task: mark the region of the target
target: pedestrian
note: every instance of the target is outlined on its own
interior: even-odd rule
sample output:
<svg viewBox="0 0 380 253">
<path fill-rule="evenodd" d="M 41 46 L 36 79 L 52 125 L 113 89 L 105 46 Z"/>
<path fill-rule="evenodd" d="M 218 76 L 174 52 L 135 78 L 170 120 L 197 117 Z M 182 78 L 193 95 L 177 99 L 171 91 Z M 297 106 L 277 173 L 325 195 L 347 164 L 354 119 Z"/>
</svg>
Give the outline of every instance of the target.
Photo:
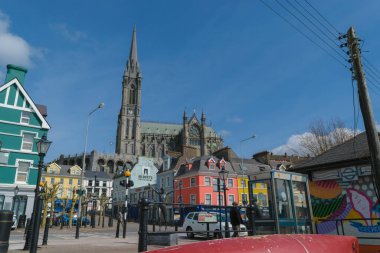
<svg viewBox="0 0 380 253">
<path fill-rule="evenodd" d="M 242 220 L 240 212 L 237 206 L 238 206 L 237 202 L 234 201 L 232 204 L 233 205 L 230 210 L 230 219 L 232 227 L 234 232 L 232 236 L 233 237 L 237 237 L 239 236 L 240 224 L 244 223 L 242 221 Z"/>
</svg>

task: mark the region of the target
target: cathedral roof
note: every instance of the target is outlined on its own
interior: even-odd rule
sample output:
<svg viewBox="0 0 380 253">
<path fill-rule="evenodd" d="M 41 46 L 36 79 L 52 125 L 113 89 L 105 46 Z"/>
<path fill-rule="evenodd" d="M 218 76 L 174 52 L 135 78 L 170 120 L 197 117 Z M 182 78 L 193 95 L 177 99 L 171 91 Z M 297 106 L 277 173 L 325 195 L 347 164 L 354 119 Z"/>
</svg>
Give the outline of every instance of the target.
<svg viewBox="0 0 380 253">
<path fill-rule="evenodd" d="M 182 124 L 171 123 L 155 122 L 151 122 L 147 121 L 145 122 L 141 122 L 141 133 L 144 134 L 161 134 L 176 135 L 180 134 L 183 128 Z M 219 136 L 212 127 L 207 126 L 206 128 L 206 132 L 205 136 L 208 137 L 219 137 Z"/>
<path fill-rule="evenodd" d="M 141 133 L 144 134 L 159 134 L 178 135 L 182 130 L 182 126 L 181 124 L 169 123 L 149 122 L 141 122 Z"/>
</svg>

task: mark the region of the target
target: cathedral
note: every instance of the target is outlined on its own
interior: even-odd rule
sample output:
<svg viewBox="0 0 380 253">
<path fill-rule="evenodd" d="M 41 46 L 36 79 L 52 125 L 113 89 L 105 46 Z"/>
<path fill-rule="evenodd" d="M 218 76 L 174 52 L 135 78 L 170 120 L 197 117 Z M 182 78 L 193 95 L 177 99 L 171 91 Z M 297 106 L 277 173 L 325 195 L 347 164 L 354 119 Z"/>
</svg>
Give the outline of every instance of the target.
<svg viewBox="0 0 380 253">
<path fill-rule="evenodd" d="M 161 158 L 170 151 L 178 152 L 182 152 L 184 146 L 189 146 L 197 149 L 199 155 L 205 155 L 210 154 L 223 147 L 223 140 L 211 127 L 206 125 L 206 118 L 203 112 L 199 121 L 195 113 L 188 118 L 186 111 L 183 113 L 182 123 L 175 124 L 171 123 L 166 123 L 141 121 L 141 109 L 142 73 L 139 64 L 137 54 L 137 49 L 136 28 L 133 29 L 129 58 L 127 62 L 122 81 L 122 98 L 120 111 L 118 117 L 116 141 L 116 153 L 120 154 Z"/>
</svg>

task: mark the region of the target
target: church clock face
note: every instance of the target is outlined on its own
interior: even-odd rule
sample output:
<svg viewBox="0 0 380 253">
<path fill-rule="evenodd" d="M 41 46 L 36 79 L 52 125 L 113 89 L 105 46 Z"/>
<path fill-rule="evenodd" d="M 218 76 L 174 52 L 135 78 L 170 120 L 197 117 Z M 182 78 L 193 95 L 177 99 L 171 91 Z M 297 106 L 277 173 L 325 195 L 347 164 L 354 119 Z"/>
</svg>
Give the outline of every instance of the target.
<svg viewBox="0 0 380 253">
<path fill-rule="evenodd" d="M 190 129 L 190 135 L 193 137 L 198 137 L 200 136 L 198 127 L 196 125 L 192 125 Z"/>
<path fill-rule="evenodd" d="M 132 115 L 133 114 L 133 110 L 129 109 L 128 112 L 129 115 Z"/>
</svg>

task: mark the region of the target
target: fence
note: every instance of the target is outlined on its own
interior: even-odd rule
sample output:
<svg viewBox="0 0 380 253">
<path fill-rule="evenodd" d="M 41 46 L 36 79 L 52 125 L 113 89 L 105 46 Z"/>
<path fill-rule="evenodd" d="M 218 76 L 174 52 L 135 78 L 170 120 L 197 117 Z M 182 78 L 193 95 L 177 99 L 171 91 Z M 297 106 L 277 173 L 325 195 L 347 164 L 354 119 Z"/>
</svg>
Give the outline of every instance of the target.
<svg viewBox="0 0 380 253">
<path fill-rule="evenodd" d="M 173 203 L 169 204 L 162 202 L 151 202 L 147 199 L 142 198 L 137 205 L 128 205 L 128 217 L 139 221 L 139 236 L 138 251 L 142 252 L 147 250 L 148 241 L 152 241 L 155 236 L 159 236 L 161 240 L 166 236 L 168 238 L 174 234 L 186 233 L 187 237 L 193 237 L 194 234 L 201 234 L 206 236 L 206 239 L 220 238 L 224 236 L 228 238 L 232 235 L 232 232 L 240 233 L 244 233 L 244 235 L 253 234 L 253 223 L 252 221 L 249 230 L 244 226 L 239 227 L 241 228 L 233 231 L 228 219 L 228 215 L 230 207 L 225 206 L 197 205 L 182 203 Z M 186 226 L 178 232 L 178 226 L 182 225 L 185 221 L 186 224 L 185 217 L 191 212 L 195 212 L 194 216 L 198 213 L 214 213 L 214 215 L 217 219 L 211 222 L 201 222 L 205 226 L 201 229 L 199 229 L 200 226 Z M 177 219 L 173 218 L 174 222 L 170 224 L 165 219 L 163 224 L 161 218 L 166 215 L 165 210 L 172 209 L 174 216 L 178 217 Z M 155 227 L 158 223 L 159 226 L 165 225 L 165 230 L 166 231 L 156 231 Z M 168 231 L 166 229 L 167 224 L 168 225 L 174 225 L 174 230 Z M 152 224 L 152 231 L 148 231 L 148 224 Z M 201 223 L 197 218 L 191 221 L 198 223 Z M 252 216 L 247 219 L 253 221 L 253 211 Z"/>
</svg>

